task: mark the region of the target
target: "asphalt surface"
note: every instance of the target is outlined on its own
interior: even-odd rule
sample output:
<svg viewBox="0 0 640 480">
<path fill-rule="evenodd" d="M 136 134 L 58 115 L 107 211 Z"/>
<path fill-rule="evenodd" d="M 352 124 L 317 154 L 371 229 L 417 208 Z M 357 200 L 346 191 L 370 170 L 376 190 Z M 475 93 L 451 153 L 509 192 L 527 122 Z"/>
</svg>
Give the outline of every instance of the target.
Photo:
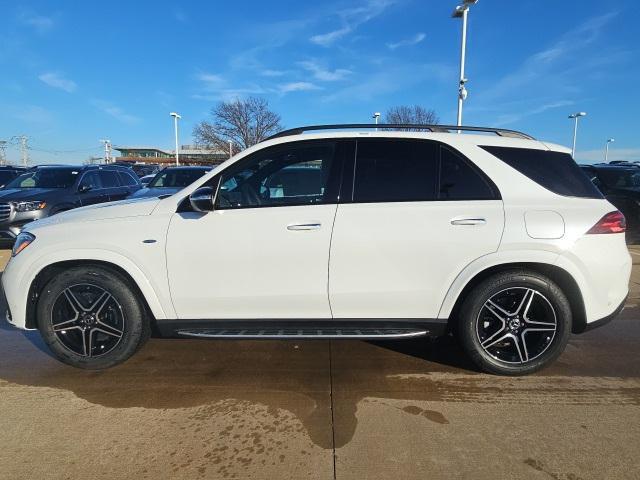
<svg viewBox="0 0 640 480">
<path fill-rule="evenodd" d="M 513 478 L 550 479 L 640 479 L 640 258 L 640 248 L 635 248 L 632 292 L 626 309 L 615 322 L 572 339 L 566 351 L 552 367 L 530 377 L 504 378 L 477 373 L 451 338 L 378 343 L 354 341 L 214 341 L 152 339 L 134 358 L 122 366 L 102 372 L 87 372 L 64 366 L 52 358 L 35 332 L 21 333 L 0 320 L 0 479 L 192 479 L 204 478 L 317 479 L 490 479 Z"/>
</svg>

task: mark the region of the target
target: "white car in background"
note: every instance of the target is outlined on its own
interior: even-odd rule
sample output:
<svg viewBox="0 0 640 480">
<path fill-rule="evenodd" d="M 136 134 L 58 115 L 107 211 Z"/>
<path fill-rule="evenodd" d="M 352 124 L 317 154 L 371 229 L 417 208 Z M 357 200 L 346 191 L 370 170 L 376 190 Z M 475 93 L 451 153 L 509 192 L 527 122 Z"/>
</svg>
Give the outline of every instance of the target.
<svg viewBox="0 0 640 480">
<path fill-rule="evenodd" d="M 608 321 L 620 311 L 627 295 L 632 262 L 625 244 L 625 218 L 607 202 L 570 157 L 569 149 L 539 141 L 519 132 L 472 127 L 420 126 L 377 127 L 348 125 L 301 128 L 282 133 L 239 154 L 171 197 L 124 201 L 73 210 L 30 224 L 18 239 L 2 280 L 9 308 L 8 321 L 20 329 L 38 329 L 56 357 L 72 366 L 94 369 L 110 367 L 126 360 L 142 346 L 154 326 L 162 335 L 189 338 L 314 338 L 397 339 L 454 332 L 471 358 L 485 371 L 509 375 L 530 373 L 550 363 L 562 353 L 572 332 L 579 333 Z"/>
</svg>

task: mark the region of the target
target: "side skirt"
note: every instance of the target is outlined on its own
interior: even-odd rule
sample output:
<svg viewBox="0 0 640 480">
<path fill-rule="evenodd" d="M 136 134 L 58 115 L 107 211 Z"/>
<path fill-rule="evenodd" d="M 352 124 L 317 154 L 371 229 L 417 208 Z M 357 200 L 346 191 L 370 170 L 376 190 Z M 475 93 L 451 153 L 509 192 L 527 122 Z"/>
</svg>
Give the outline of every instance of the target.
<svg viewBox="0 0 640 480">
<path fill-rule="evenodd" d="M 405 339 L 426 336 L 442 336 L 447 330 L 447 319 L 354 319 L 316 320 L 312 319 L 298 320 L 267 319 L 261 320 L 217 320 L 202 319 L 198 320 L 159 320 L 155 323 L 162 337 L 228 339 L 360 339 L 364 340 Z"/>
</svg>

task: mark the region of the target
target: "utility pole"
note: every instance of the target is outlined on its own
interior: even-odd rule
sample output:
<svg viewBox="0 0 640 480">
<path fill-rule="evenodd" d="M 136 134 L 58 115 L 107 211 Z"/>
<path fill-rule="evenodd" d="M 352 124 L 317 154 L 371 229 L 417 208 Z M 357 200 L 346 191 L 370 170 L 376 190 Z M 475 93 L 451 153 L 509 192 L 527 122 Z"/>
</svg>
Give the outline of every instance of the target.
<svg viewBox="0 0 640 480">
<path fill-rule="evenodd" d="M 28 138 L 25 134 L 21 136 L 17 137 L 20 142 L 21 156 L 22 167 L 27 167 L 29 162 L 28 143 Z"/>
<path fill-rule="evenodd" d="M 99 141 L 101 142 L 100 143 L 104 144 L 105 151 L 104 158 L 104 163 L 110 163 L 111 161 L 111 154 L 112 148 L 111 141 L 107 139 L 103 139 Z"/>
<path fill-rule="evenodd" d="M 229 157 L 230 159 L 233 155 L 233 141 L 231 140 L 229 140 Z"/>
<path fill-rule="evenodd" d="M 7 164 L 6 152 L 7 144 L 8 142 L 4 140 L 0 140 L 0 165 L 4 165 L 3 166 Z"/>
</svg>

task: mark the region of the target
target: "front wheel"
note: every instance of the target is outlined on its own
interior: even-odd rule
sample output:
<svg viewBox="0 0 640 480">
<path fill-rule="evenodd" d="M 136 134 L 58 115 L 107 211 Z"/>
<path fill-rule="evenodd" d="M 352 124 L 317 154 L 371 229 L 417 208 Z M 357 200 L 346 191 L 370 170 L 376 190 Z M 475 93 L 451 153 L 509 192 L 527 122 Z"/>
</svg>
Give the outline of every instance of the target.
<svg viewBox="0 0 640 480">
<path fill-rule="evenodd" d="M 37 307 L 37 318 L 39 330 L 45 342 L 59 360 L 75 367 L 87 369 L 101 369 L 114 366 L 127 360 L 150 337 L 150 325 L 144 309 L 126 278 L 115 270 L 100 266 L 87 265 L 66 269 L 47 283 L 41 292 Z"/>
<path fill-rule="evenodd" d="M 564 351 L 571 331 L 572 316 L 569 302 L 560 288 L 546 276 L 531 271 L 508 271 L 489 277 L 474 288 L 463 302 L 458 319 L 457 332 L 464 349 L 473 361 L 484 371 L 501 375 L 521 375 L 531 373 L 545 367 L 552 362 Z"/>
</svg>

